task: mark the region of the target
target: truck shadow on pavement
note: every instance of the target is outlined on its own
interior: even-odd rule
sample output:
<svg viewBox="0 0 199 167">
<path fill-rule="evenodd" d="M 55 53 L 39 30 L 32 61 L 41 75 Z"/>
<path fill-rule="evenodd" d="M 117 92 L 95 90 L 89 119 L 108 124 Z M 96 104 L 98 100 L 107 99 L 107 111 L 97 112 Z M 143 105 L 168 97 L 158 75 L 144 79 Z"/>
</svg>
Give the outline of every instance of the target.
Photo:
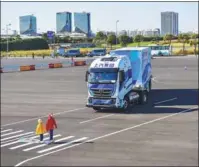
<svg viewBox="0 0 199 167">
<path fill-rule="evenodd" d="M 100 112 L 106 113 L 125 114 L 158 114 L 173 113 L 177 113 L 184 110 L 198 106 L 198 89 L 152 89 L 149 95 L 148 103 L 143 105 L 134 105 L 130 107 L 130 109 L 126 112 L 119 110 L 107 110 L 97 111 Z M 197 108 L 192 110 L 187 111 L 187 112 L 191 112 L 199 110 Z"/>
</svg>

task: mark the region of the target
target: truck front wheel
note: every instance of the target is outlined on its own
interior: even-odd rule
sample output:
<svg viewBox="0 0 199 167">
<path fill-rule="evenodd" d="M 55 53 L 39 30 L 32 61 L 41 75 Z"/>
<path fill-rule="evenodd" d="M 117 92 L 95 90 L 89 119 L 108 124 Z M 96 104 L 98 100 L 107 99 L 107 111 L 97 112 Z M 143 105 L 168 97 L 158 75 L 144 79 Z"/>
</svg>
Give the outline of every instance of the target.
<svg viewBox="0 0 199 167">
<path fill-rule="evenodd" d="M 124 99 L 123 111 L 124 110 L 126 112 L 128 112 L 129 108 L 130 105 L 129 100 L 126 96 Z"/>
<path fill-rule="evenodd" d="M 99 107 L 93 107 L 94 110 L 97 111 L 101 110 L 101 108 Z"/>
<path fill-rule="evenodd" d="M 148 101 L 148 92 L 147 91 L 143 91 L 139 93 L 139 97 L 140 95 L 139 99 L 139 103 L 142 104 L 146 104 Z"/>
</svg>

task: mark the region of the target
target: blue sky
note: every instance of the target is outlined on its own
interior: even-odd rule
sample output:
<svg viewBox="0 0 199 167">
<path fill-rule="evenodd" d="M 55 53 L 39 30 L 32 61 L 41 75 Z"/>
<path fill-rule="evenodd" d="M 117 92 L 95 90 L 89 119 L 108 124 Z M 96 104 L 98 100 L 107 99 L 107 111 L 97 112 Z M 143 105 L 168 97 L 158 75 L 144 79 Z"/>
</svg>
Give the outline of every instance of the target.
<svg viewBox="0 0 199 167">
<path fill-rule="evenodd" d="M 115 31 L 115 24 L 116 20 L 119 20 L 118 29 L 119 31 L 124 29 L 126 30 L 160 28 L 161 21 L 160 18 L 160 13 L 163 11 L 173 11 L 179 13 L 179 30 L 184 32 L 185 31 L 189 31 L 198 30 L 198 2 L 1 2 L 1 29 L 5 28 L 5 24 L 12 23 L 11 29 L 19 31 L 19 16 L 33 14 L 37 17 L 37 28 L 40 29 L 39 32 L 43 32 L 49 30 L 55 30 L 56 26 L 56 12 L 68 11 L 72 12 L 80 12 L 85 11 L 91 13 L 91 27 L 92 31 L 96 32 L 98 30 Z"/>
</svg>

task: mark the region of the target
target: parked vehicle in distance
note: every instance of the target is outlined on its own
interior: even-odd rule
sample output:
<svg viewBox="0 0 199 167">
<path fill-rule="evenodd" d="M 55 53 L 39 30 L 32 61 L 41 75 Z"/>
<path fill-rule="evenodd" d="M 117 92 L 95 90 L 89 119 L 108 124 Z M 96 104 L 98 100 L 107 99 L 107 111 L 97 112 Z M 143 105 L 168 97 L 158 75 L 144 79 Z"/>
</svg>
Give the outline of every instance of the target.
<svg viewBox="0 0 199 167">
<path fill-rule="evenodd" d="M 65 48 L 63 47 L 59 47 L 61 48 L 57 49 L 56 53 L 60 56 L 64 56 L 65 52 Z"/>
<path fill-rule="evenodd" d="M 102 56 L 106 55 L 106 49 L 100 48 L 96 48 L 98 49 L 94 49 L 89 53 L 86 55 L 90 57 L 97 56 Z"/>
<path fill-rule="evenodd" d="M 155 56 L 170 56 L 171 55 L 172 47 L 173 46 L 169 46 L 157 45 L 150 45 L 146 46 L 151 48 L 151 53 L 152 57 Z"/>
<path fill-rule="evenodd" d="M 64 57 L 80 57 L 81 55 L 80 49 L 70 49 L 68 50 L 64 53 Z"/>
</svg>

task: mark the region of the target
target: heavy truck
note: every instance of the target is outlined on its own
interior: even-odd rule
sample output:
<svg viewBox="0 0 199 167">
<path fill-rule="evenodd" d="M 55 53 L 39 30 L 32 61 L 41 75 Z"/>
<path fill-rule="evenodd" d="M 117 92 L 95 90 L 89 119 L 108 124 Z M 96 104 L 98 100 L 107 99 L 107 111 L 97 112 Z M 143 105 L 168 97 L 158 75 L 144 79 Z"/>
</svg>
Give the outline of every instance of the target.
<svg viewBox="0 0 199 167">
<path fill-rule="evenodd" d="M 121 109 L 125 111 L 129 111 L 130 107 L 135 104 L 144 104 L 148 102 L 149 93 L 152 87 L 152 76 L 151 55 L 151 51 L 149 47 L 128 47 L 111 51 L 109 55 L 103 56 L 105 57 L 95 59 L 91 64 L 86 73 L 85 80 L 87 83 L 88 95 L 86 107 L 91 107 L 96 111 L 104 109 Z"/>
</svg>

